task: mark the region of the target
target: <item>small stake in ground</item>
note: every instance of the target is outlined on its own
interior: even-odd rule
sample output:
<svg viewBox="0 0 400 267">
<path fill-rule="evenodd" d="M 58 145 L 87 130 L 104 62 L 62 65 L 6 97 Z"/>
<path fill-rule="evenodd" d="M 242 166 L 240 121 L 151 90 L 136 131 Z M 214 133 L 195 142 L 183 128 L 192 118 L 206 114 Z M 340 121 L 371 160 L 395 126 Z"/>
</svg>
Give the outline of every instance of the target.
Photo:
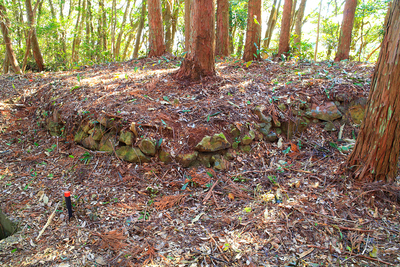
<svg viewBox="0 0 400 267">
<path fill-rule="evenodd" d="M 71 192 L 67 191 L 64 193 L 67 209 L 68 209 L 69 221 L 73 215 L 72 214 L 72 209 L 71 200 L 70 193 Z"/>
</svg>

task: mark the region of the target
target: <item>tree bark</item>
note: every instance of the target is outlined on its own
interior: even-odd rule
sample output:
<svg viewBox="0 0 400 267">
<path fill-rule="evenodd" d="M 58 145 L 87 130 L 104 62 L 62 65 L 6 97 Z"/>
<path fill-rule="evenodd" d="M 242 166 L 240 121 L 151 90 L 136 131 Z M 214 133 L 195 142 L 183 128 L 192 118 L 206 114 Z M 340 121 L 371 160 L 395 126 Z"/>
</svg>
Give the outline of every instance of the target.
<svg viewBox="0 0 400 267">
<path fill-rule="evenodd" d="M 39 71 L 43 71 L 44 69 L 44 63 L 42 55 L 40 49 L 36 34 L 36 30 L 35 19 L 34 13 L 32 9 L 31 0 L 25 0 L 25 3 L 26 7 L 29 26 L 31 29 L 31 33 L 30 38 L 33 55 L 37 65 Z"/>
<path fill-rule="evenodd" d="M 346 2 L 344 8 L 343 18 L 340 35 L 339 39 L 338 50 L 336 55 L 334 61 L 338 62 L 342 60 L 349 59 L 349 55 L 351 42 L 351 37 L 353 28 L 355 13 L 357 5 L 357 0 L 346 0 Z"/>
<path fill-rule="evenodd" d="M 116 48 L 116 58 L 119 58 L 121 42 L 122 40 L 122 36 L 124 32 L 125 28 L 126 21 L 129 13 L 130 8 L 131 0 L 127 0 L 127 5 L 124 13 L 122 22 L 121 24 L 119 33 L 117 37 Z"/>
<path fill-rule="evenodd" d="M 165 44 L 167 52 L 171 52 L 172 44 L 172 29 L 171 31 L 172 23 L 172 11 L 173 5 L 172 0 L 166 0 L 164 1 L 163 16 L 165 27 Z"/>
<path fill-rule="evenodd" d="M 279 47 L 278 51 L 277 58 L 280 58 L 282 54 L 283 55 L 288 55 L 290 47 L 289 48 L 290 32 L 290 25 L 292 4 L 292 0 L 285 0 L 284 4 L 283 15 L 281 25 L 281 30 L 279 43 Z"/>
<path fill-rule="evenodd" d="M 179 14 L 180 4 L 182 0 L 178 0 L 174 2 L 176 3 L 175 4 L 174 9 L 172 15 L 172 30 L 171 42 L 170 47 L 167 47 L 167 51 L 170 53 L 172 53 L 172 50 L 176 34 L 177 28 L 178 18 Z"/>
<path fill-rule="evenodd" d="M 190 28 L 191 35 L 189 49 L 189 51 L 184 60 L 180 68 L 176 74 L 176 78 L 198 80 L 202 77 L 215 75 L 215 49 L 214 45 L 215 39 L 215 5 L 214 0 L 193 0 L 191 10 L 191 23 L 190 21 L 191 29 Z"/>
<path fill-rule="evenodd" d="M 382 46 L 371 84 L 371 89 L 365 111 L 366 111 L 363 121 L 354 149 L 348 159 L 348 165 L 351 169 L 354 176 L 359 179 L 365 181 L 373 181 L 382 180 L 388 182 L 393 182 L 397 174 L 397 169 L 400 147 L 400 63 L 400 0 L 394 0 L 386 28 L 385 36 L 382 43 Z"/>
<path fill-rule="evenodd" d="M 296 14 L 297 14 L 296 12 L 297 0 L 292 0 L 292 5 L 291 16 L 291 20 L 290 24 L 291 22 L 290 32 L 292 32 L 295 22 Z"/>
<path fill-rule="evenodd" d="M 228 56 L 229 54 L 229 1 L 227 0 L 217 0 L 217 13 L 216 17 L 217 17 L 216 40 L 216 56 Z"/>
<path fill-rule="evenodd" d="M 136 37 L 134 51 L 132 57 L 133 58 L 137 58 L 140 46 L 141 37 L 144 26 L 144 24 L 146 16 L 146 4 L 147 6 L 146 0 L 143 0 L 142 3 L 141 14 L 138 29 Z"/>
<path fill-rule="evenodd" d="M 269 47 L 272 36 L 273 31 L 275 27 L 277 20 L 281 3 L 281 0 L 274 0 L 274 3 L 272 7 L 267 25 L 267 31 L 266 31 L 263 45 L 264 49 L 268 49 Z M 276 7 L 276 5 L 278 1 L 278 5 Z"/>
<path fill-rule="evenodd" d="M 107 35 L 106 31 L 107 27 L 107 22 L 106 13 L 104 7 L 104 0 L 99 0 L 100 17 L 100 22 L 99 20 L 100 26 L 100 40 L 102 47 L 102 52 L 108 51 L 107 50 Z"/>
<path fill-rule="evenodd" d="M 295 35 L 294 40 L 293 42 L 296 47 L 298 52 L 300 53 L 301 51 L 301 42 L 302 28 L 302 24 L 304 15 L 304 11 L 306 6 L 306 1 L 308 0 L 301 0 L 301 1 L 297 14 L 295 24 Z"/>
<path fill-rule="evenodd" d="M 4 5 L 0 4 L 0 16 L 1 20 L 0 24 L 2 33 L 6 48 L 6 50 L 5 65 L 7 69 L 4 70 L 8 72 L 8 64 L 11 64 L 11 66 L 13 70 L 16 74 L 21 74 L 21 71 L 18 64 L 12 45 L 11 38 L 9 37 L 8 26 L 10 22 L 6 16 L 6 10 Z"/>
<path fill-rule="evenodd" d="M 254 59 L 260 59 L 261 55 L 260 52 L 261 26 L 260 21 L 261 23 L 261 0 L 249 0 L 248 5 L 248 11 L 247 28 L 245 45 L 243 57 L 243 61 L 250 61 Z"/>
<path fill-rule="evenodd" d="M 116 52 L 115 45 L 115 33 L 117 20 L 116 7 L 116 0 L 112 0 L 112 4 L 111 21 L 111 52 L 113 60 L 115 61 Z"/>
<path fill-rule="evenodd" d="M 148 11 L 149 33 L 149 52 L 148 57 L 155 57 L 163 55 L 166 51 L 166 48 L 164 42 L 163 24 L 162 15 L 161 0 L 148 0 Z"/>
<path fill-rule="evenodd" d="M 184 0 L 185 2 L 185 21 L 184 19 L 185 25 L 185 49 L 187 53 L 189 50 L 191 40 L 190 39 L 191 35 L 190 30 L 191 32 L 191 16 L 192 2 L 195 0 Z"/>
<path fill-rule="evenodd" d="M 322 8 L 322 0 L 320 2 L 320 4 L 318 17 L 317 32 L 316 43 L 315 47 L 314 58 L 314 62 L 318 61 L 317 60 L 318 46 L 319 41 L 320 27 L 321 14 Z"/>
</svg>

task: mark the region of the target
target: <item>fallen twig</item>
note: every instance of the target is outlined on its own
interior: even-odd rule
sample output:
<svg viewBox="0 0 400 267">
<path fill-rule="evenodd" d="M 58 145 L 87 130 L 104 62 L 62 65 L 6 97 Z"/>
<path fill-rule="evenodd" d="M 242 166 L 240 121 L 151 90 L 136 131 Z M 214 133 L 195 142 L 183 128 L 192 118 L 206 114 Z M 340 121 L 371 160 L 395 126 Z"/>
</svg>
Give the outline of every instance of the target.
<svg viewBox="0 0 400 267">
<path fill-rule="evenodd" d="M 59 205 L 59 202 L 58 202 L 53 212 L 48 219 L 46 224 L 45 225 L 39 233 L 37 237 L 36 238 L 36 242 L 39 239 L 45 230 L 50 224 L 55 215 L 55 213 Z"/>
</svg>

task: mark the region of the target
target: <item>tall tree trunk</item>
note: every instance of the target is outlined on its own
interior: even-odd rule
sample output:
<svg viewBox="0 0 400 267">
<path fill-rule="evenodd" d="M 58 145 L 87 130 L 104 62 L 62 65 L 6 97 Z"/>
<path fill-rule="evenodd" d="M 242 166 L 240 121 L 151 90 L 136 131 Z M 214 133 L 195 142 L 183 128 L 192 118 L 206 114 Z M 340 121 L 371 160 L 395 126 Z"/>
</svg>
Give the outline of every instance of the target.
<svg viewBox="0 0 400 267">
<path fill-rule="evenodd" d="M 163 24 L 162 17 L 161 0 L 149 0 L 148 9 L 149 34 L 149 52 L 148 57 L 155 57 L 163 55 L 166 51 L 166 48 L 164 42 Z"/>
<path fill-rule="evenodd" d="M 77 56 L 76 56 L 79 43 L 78 43 L 80 31 L 79 30 L 80 21 L 81 17 L 81 0 L 80 0 L 79 0 L 78 5 L 78 14 L 75 26 L 74 32 L 74 36 L 72 44 L 71 61 L 72 62 L 77 62 Z M 82 0 L 82 1 L 86 1 L 84 0 Z"/>
<path fill-rule="evenodd" d="M 172 29 L 171 43 L 169 44 L 169 48 L 167 45 L 167 51 L 170 53 L 172 53 L 172 51 L 176 34 L 177 28 L 178 18 L 180 6 L 182 0 L 176 0 L 175 3 L 174 9 L 172 15 Z"/>
<path fill-rule="evenodd" d="M 281 0 L 274 0 L 274 3 L 272 7 L 267 25 L 267 29 L 266 31 L 263 45 L 264 49 L 268 49 L 269 47 L 272 36 L 273 31 L 275 27 L 277 20 L 281 3 Z M 278 1 L 278 5 L 276 5 L 277 3 Z"/>
<path fill-rule="evenodd" d="M 314 62 L 318 61 L 317 60 L 318 46 L 319 41 L 320 27 L 321 14 L 322 8 L 322 0 L 320 2 L 320 4 L 318 17 L 317 32 L 316 43 L 315 47 L 314 58 Z"/>
<path fill-rule="evenodd" d="M 123 19 L 121 24 L 119 33 L 117 38 L 116 49 L 116 58 L 119 58 L 121 42 L 123 33 L 124 33 L 124 30 L 126 22 L 129 12 L 131 0 L 127 0 L 127 5 L 124 14 Z"/>
<path fill-rule="evenodd" d="M 6 14 L 6 10 L 4 5 L 0 4 L 0 17 L 1 19 L 0 23 L 1 29 L 3 36 L 4 42 L 6 46 L 5 66 L 7 66 L 7 73 L 8 71 L 8 64 L 11 64 L 11 66 L 14 72 L 18 74 L 22 74 L 18 64 L 14 51 L 13 51 L 11 39 L 10 40 L 8 29 L 9 21 Z"/>
<path fill-rule="evenodd" d="M 9 72 L 9 66 L 10 64 L 7 51 L 5 53 L 3 65 L 3 73 L 6 74 Z"/>
<path fill-rule="evenodd" d="M 302 29 L 302 25 L 306 3 L 307 0 L 301 0 L 301 2 L 296 16 L 295 29 L 295 35 L 293 43 L 297 48 L 297 50 L 300 54 L 301 50 L 301 41 Z"/>
<path fill-rule="evenodd" d="M 99 7 L 101 14 L 100 13 L 101 19 L 101 23 L 100 21 L 101 27 L 101 33 L 100 42 L 102 46 L 102 52 L 108 51 L 107 50 L 107 19 L 106 14 L 107 14 L 104 7 L 104 0 L 99 0 Z"/>
<path fill-rule="evenodd" d="M 386 28 L 385 36 L 382 43 L 382 47 L 372 80 L 371 85 L 371 89 L 365 111 L 366 111 L 363 121 L 354 149 L 348 159 L 348 165 L 352 170 L 355 177 L 361 180 L 367 181 L 382 180 L 388 182 L 392 182 L 396 179 L 400 147 L 400 54 L 400 0 L 394 0 Z"/>
<path fill-rule="evenodd" d="M 217 56 L 228 56 L 229 54 L 229 0 L 217 0 L 217 13 L 216 17 L 217 17 L 216 40 L 216 51 L 215 51 Z"/>
<path fill-rule="evenodd" d="M 33 55 L 35 59 L 39 71 L 43 71 L 44 69 L 44 63 L 42 55 L 40 49 L 36 34 L 35 15 L 32 9 L 31 0 L 25 0 L 25 3 L 26 7 L 29 26 L 31 30 L 30 38 Z"/>
<path fill-rule="evenodd" d="M 193 0 L 191 11 L 191 23 L 190 21 L 191 28 L 190 30 L 191 34 L 189 51 L 176 75 L 177 78 L 186 78 L 196 80 L 198 80 L 205 76 L 211 76 L 215 75 L 215 49 L 214 44 L 215 40 L 215 5 L 214 0 Z"/>
<path fill-rule="evenodd" d="M 111 52 L 113 60 L 115 61 L 116 56 L 115 41 L 115 33 L 117 20 L 116 7 L 116 0 L 113 0 L 112 3 L 112 7 L 111 22 L 110 20 L 111 26 Z"/>
<path fill-rule="evenodd" d="M 287 55 L 288 55 L 290 47 L 289 48 L 290 32 L 290 24 L 291 14 L 292 4 L 292 0 L 285 0 L 284 4 L 283 15 L 281 25 L 281 30 L 279 43 L 279 47 L 277 57 L 281 57 L 282 54 Z"/>
<path fill-rule="evenodd" d="M 239 58 L 242 54 L 243 46 L 244 37 L 244 33 L 245 32 L 241 31 L 240 30 L 238 44 L 238 48 L 236 54 Z"/>
<path fill-rule="evenodd" d="M 133 58 L 137 58 L 140 46 L 141 37 L 144 26 L 144 24 L 146 16 L 146 0 L 143 0 L 142 3 L 141 14 L 138 29 L 136 37 L 135 45 L 134 50 L 132 57 Z"/>
<path fill-rule="evenodd" d="M 185 51 L 188 52 L 189 50 L 191 39 L 190 41 L 191 33 L 191 16 L 192 2 L 195 0 L 184 0 L 185 2 L 185 18 L 184 22 L 185 26 Z"/>
<path fill-rule="evenodd" d="M 290 32 L 292 32 L 295 22 L 295 20 L 297 12 L 296 13 L 297 0 L 293 0 L 292 5 L 291 17 L 291 21 L 290 24 L 291 22 Z"/>
<path fill-rule="evenodd" d="M 343 18 L 340 35 L 339 39 L 338 50 L 334 60 L 337 62 L 342 60 L 349 59 L 349 55 L 351 42 L 351 37 L 353 28 L 355 13 L 357 5 L 357 0 L 346 0 L 346 2 L 344 8 Z"/>
<path fill-rule="evenodd" d="M 172 44 L 172 29 L 171 31 L 172 23 L 172 14 L 173 4 L 172 0 L 164 0 L 163 19 L 164 19 L 165 29 L 165 43 L 167 52 L 171 52 Z"/>
<path fill-rule="evenodd" d="M 60 37 L 62 54 L 61 56 L 62 60 L 61 60 L 64 64 L 66 61 L 67 55 L 66 35 L 65 24 L 63 12 L 64 6 L 63 1 L 60 1 L 59 5 L 60 7 L 60 27 L 61 33 Z"/>
<path fill-rule="evenodd" d="M 245 61 L 250 61 L 254 59 L 260 59 L 260 54 L 261 24 L 260 25 L 261 19 L 261 0 L 249 0 L 248 6 L 247 28 L 245 46 L 244 50 L 243 59 Z"/>
</svg>

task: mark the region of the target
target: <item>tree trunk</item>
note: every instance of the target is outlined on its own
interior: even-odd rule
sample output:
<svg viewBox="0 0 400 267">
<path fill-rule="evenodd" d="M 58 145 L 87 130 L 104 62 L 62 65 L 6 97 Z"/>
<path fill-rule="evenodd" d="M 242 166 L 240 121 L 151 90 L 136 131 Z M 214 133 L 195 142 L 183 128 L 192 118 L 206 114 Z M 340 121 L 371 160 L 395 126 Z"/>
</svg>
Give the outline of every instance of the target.
<svg viewBox="0 0 400 267">
<path fill-rule="evenodd" d="M 289 54 L 289 49 L 290 49 L 289 45 L 290 35 L 290 24 L 291 14 L 292 4 L 292 0 L 285 0 L 284 5 L 282 20 L 281 25 L 281 30 L 279 43 L 279 47 L 277 57 L 281 57 L 282 54 L 287 55 Z"/>
<path fill-rule="evenodd" d="M 149 52 L 148 57 L 155 57 L 163 55 L 167 51 L 164 42 L 164 38 L 163 27 L 161 1 L 159 0 L 149 0 L 148 5 L 148 11 L 149 33 Z"/>
<path fill-rule="evenodd" d="M 301 0 L 301 2 L 296 16 L 295 27 L 295 35 L 293 43 L 294 43 L 294 46 L 296 46 L 298 52 L 300 53 L 301 51 L 301 39 L 302 29 L 302 25 L 306 3 L 307 0 Z"/>
<path fill-rule="evenodd" d="M 248 9 L 247 28 L 245 45 L 243 57 L 243 61 L 250 61 L 254 59 L 260 59 L 261 55 L 260 52 L 261 26 L 259 22 L 261 22 L 261 0 L 249 0 L 248 5 Z"/>
<path fill-rule="evenodd" d="M 372 81 L 370 94 L 363 126 L 360 134 L 355 148 L 349 160 L 350 165 L 365 164 L 365 166 L 358 167 L 358 171 L 354 173 L 360 179 L 393 181 L 397 171 L 396 172 L 399 144 L 399 137 L 398 133 L 399 127 L 399 101 L 398 96 L 400 92 L 399 88 L 400 82 L 399 78 L 400 70 L 398 63 L 400 58 L 398 52 L 400 47 L 399 34 L 400 20 L 399 1 L 393 2 L 392 12 L 389 13 L 385 36 L 382 44 L 382 48 Z M 374 128 L 368 129 L 371 124 Z M 373 119 L 377 121 L 373 125 Z"/>
<path fill-rule="evenodd" d="M 292 4 L 291 17 L 291 21 L 290 32 L 292 32 L 295 22 L 295 20 L 297 12 L 296 13 L 297 0 L 292 0 Z"/>
<path fill-rule="evenodd" d="M 111 27 L 111 52 L 112 58 L 115 62 L 116 51 L 115 46 L 115 33 L 117 20 L 116 7 L 116 0 L 113 0 L 112 3 L 111 21 L 110 19 Z"/>
<path fill-rule="evenodd" d="M 102 46 L 102 52 L 108 51 L 107 50 L 107 28 L 107 21 L 106 14 L 104 7 L 104 0 L 99 0 L 100 17 L 102 19 L 99 21 L 101 29 L 100 30 L 101 35 L 100 36 L 100 42 Z"/>
<path fill-rule="evenodd" d="M 354 18 L 357 5 L 357 0 L 346 0 L 346 2 L 344 8 L 343 18 L 340 35 L 339 39 L 338 50 L 334 60 L 338 62 L 342 60 L 349 59 L 349 55 L 351 42 L 351 38 L 354 21 Z"/>
<path fill-rule="evenodd" d="M 227 0 L 217 0 L 217 13 L 216 17 L 217 17 L 216 40 L 216 56 L 228 56 L 229 54 L 229 1 Z"/>
<path fill-rule="evenodd" d="M 79 37 L 79 29 L 81 14 L 81 0 L 79 0 L 78 5 L 78 14 L 74 31 L 74 36 L 72 44 L 71 61 L 72 62 L 76 62 L 77 60 L 77 55 L 76 57 Z M 84 1 L 86 0 L 82 0 Z"/>
<path fill-rule="evenodd" d="M 122 35 L 123 35 L 126 22 L 127 18 L 129 13 L 131 0 L 127 0 L 127 4 L 123 17 L 123 19 L 121 24 L 119 33 L 117 38 L 116 49 L 116 56 L 117 60 L 119 58 L 121 42 L 122 40 Z"/>
<path fill-rule="evenodd" d="M 10 64 L 7 51 L 6 50 L 3 64 L 3 73 L 6 74 L 9 72 L 9 66 Z"/>
<path fill-rule="evenodd" d="M 33 55 L 35 59 L 39 71 L 43 71 L 44 69 L 44 63 L 42 55 L 40 49 L 36 34 L 35 15 L 32 9 L 31 0 L 25 0 L 25 3 L 26 7 L 29 26 L 31 29 L 31 33 L 30 38 Z"/>
<path fill-rule="evenodd" d="M 184 0 L 185 2 L 185 21 L 184 19 L 185 25 L 185 51 L 188 52 L 189 50 L 190 45 L 191 41 L 190 39 L 191 35 L 190 30 L 191 32 L 191 16 L 192 2 L 195 0 Z"/>
<path fill-rule="evenodd" d="M 172 11 L 173 5 L 172 0 L 165 0 L 164 3 L 163 16 L 165 27 L 165 43 L 167 52 L 171 52 L 172 44 L 172 33 L 171 29 L 172 25 Z"/>
<path fill-rule="evenodd" d="M 244 34 L 243 30 L 242 32 L 241 30 L 239 34 L 238 46 L 237 53 L 236 52 L 237 57 L 241 57 L 243 48 Z"/>
<path fill-rule="evenodd" d="M 140 46 L 141 37 L 144 26 L 144 24 L 146 16 L 146 0 L 143 0 L 142 2 L 142 6 L 140 19 L 137 33 L 136 38 L 134 50 L 132 57 L 133 58 L 137 58 Z"/>
<path fill-rule="evenodd" d="M 14 51 L 13 51 L 11 39 L 10 40 L 8 29 L 9 21 L 6 15 L 6 11 L 5 7 L 1 4 L 0 5 L 0 15 L 1 21 L 0 23 L 1 29 L 3 36 L 4 42 L 6 46 L 6 51 L 5 64 L 7 72 L 8 72 L 8 64 L 11 64 L 11 66 L 14 72 L 21 75 L 21 71 L 18 64 Z"/>
<path fill-rule="evenodd" d="M 193 0 L 190 16 L 191 20 L 190 24 L 191 40 L 189 47 L 189 51 L 176 75 L 177 78 L 198 80 L 202 77 L 215 75 L 215 49 L 214 45 L 215 39 L 215 5 L 214 0 Z"/>
<path fill-rule="evenodd" d="M 318 17 L 317 32 L 316 43 L 315 47 L 314 58 L 314 62 L 318 61 L 317 60 L 318 46 L 319 41 L 320 25 L 321 16 L 322 6 L 322 0 L 320 2 L 320 4 Z"/>
<path fill-rule="evenodd" d="M 60 33 L 61 48 L 62 52 L 61 53 L 61 60 L 64 64 L 65 62 L 67 57 L 66 38 L 66 34 L 64 18 L 63 12 L 64 6 L 63 1 L 60 1 L 59 6 L 60 4 L 60 27 L 61 35 Z"/>
<path fill-rule="evenodd" d="M 172 49 L 173 47 L 176 34 L 178 19 L 180 6 L 181 0 L 177 0 L 176 2 L 175 0 L 174 10 L 172 16 L 172 33 L 170 47 L 167 47 L 167 51 L 170 53 L 172 53 Z"/>
<path fill-rule="evenodd" d="M 392 182 L 396 179 L 400 147 L 400 52 L 400 11 L 400 0 L 394 0 L 386 28 L 385 36 L 383 40 L 379 57 L 371 83 L 371 87 L 363 121 L 354 149 L 348 159 L 348 165 L 352 170 L 354 176 L 359 179 L 365 181 L 373 181 L 382 180 L 388 182 Z"/>
<path fill-rule="evenodd" d="M 268 49 L 269 47 L 272 36 L 273 31 L 275 27 L 277 20 L 281 3 L 281 0 L 279 0 L 277 7 L 276 4 L 278 0 L 274 0 L 274 4 L 273 4 L 269 18 L 267 25 L 267 31 L 266 31 L 263 45 L 264 49 Z"/>
</svg>

